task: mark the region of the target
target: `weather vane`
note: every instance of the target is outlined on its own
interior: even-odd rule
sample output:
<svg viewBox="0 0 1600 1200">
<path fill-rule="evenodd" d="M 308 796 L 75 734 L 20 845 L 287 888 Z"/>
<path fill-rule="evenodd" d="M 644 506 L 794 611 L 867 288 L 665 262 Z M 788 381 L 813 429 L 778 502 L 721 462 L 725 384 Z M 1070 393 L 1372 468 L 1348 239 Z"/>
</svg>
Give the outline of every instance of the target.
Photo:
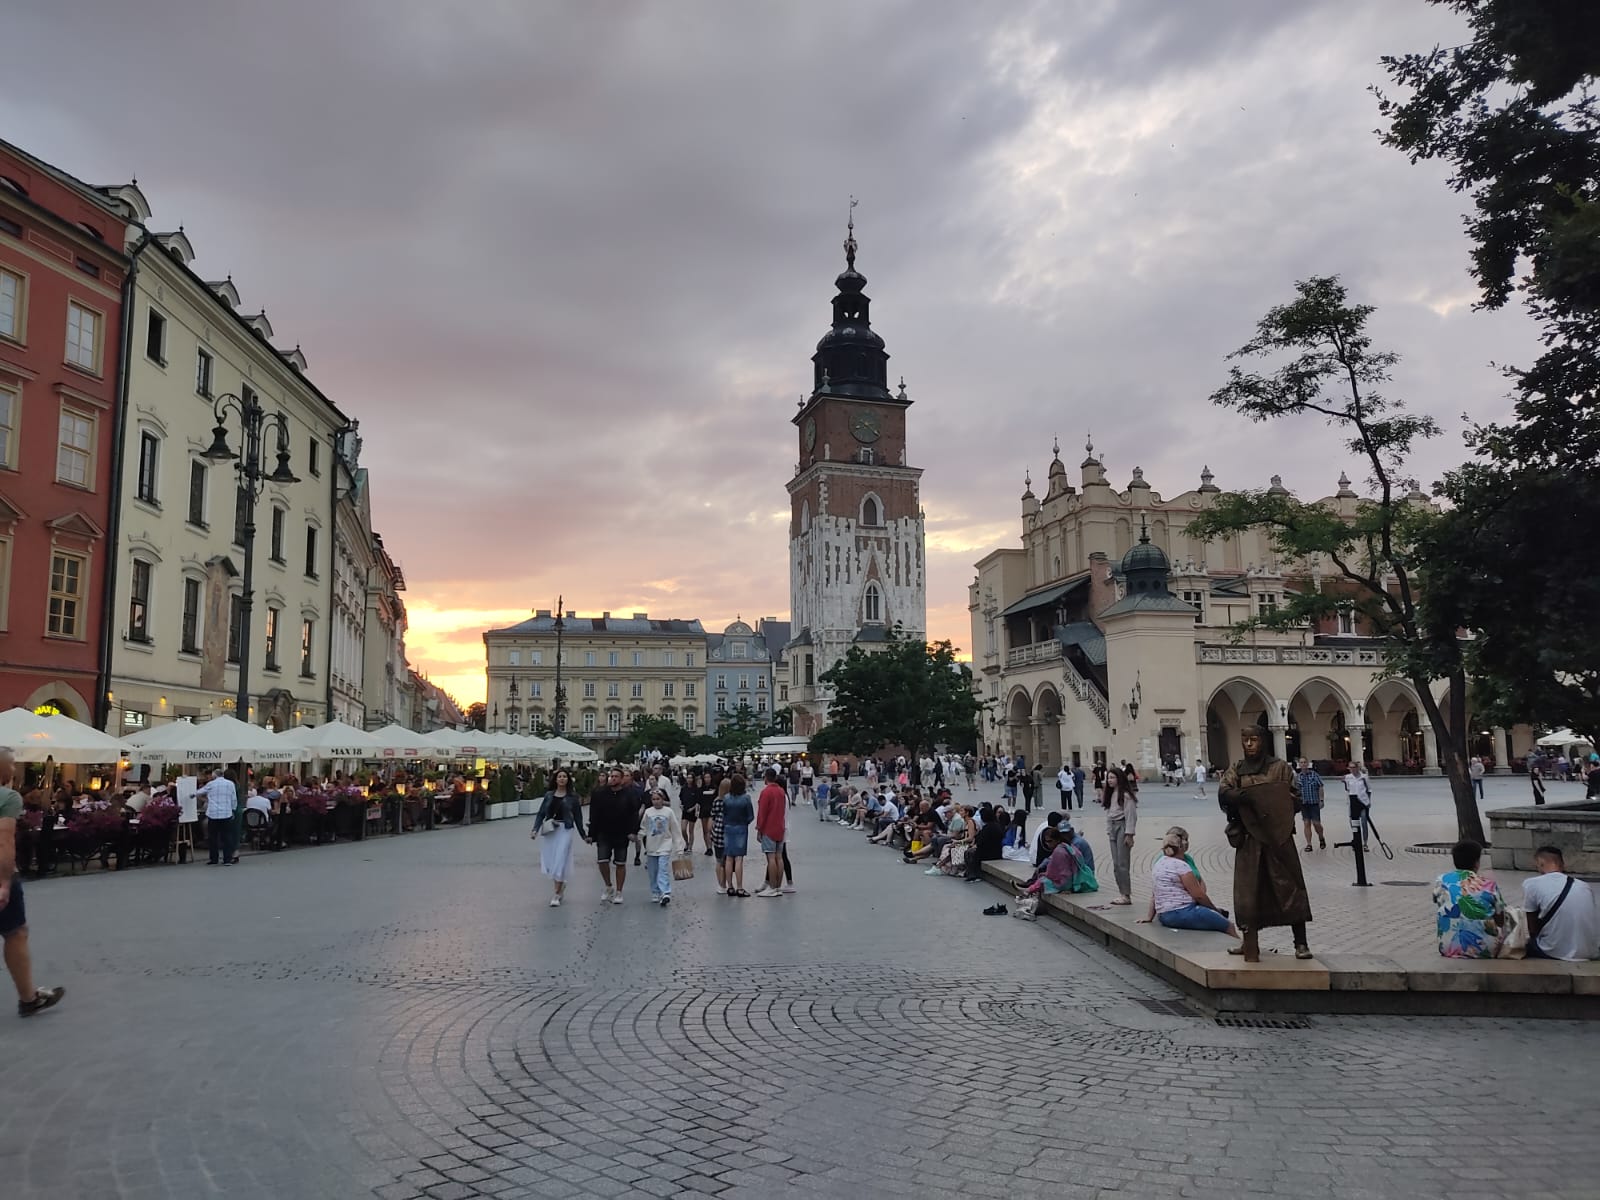
<svg viewBox="0 0 1600 1200">
<path fill-rule="evenodd" d="M 853 270 L 857 246 L 853 232 L 853 211 L 858 202 L 852 194 L 849 199 L 847 227 L 847 239 L 844 245 L 847 261 L 847 269 Z"/>
</svg>

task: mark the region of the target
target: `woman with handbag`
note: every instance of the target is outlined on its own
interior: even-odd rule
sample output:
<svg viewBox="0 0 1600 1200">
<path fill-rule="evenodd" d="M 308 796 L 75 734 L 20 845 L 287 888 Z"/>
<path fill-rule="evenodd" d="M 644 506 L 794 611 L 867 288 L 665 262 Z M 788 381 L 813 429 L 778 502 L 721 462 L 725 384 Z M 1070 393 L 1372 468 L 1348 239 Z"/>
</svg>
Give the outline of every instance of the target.
<svg viewBox="0 0 1600 1200">
<path fill-rule="evenodd" d="M 531 836 L 540 842 L 541 872 L 554 880 L 554 893 L 549 907 L 562 906 L 565 885 L 572 868 L 575 832 L 586 843 L 591 841 L 583 825 L 582 801 L 575 791 L 571 772 L 566 768 L 558 768 L 554 773 L 551 789 L 545 793 L 536 817 Z"/>
</svg>

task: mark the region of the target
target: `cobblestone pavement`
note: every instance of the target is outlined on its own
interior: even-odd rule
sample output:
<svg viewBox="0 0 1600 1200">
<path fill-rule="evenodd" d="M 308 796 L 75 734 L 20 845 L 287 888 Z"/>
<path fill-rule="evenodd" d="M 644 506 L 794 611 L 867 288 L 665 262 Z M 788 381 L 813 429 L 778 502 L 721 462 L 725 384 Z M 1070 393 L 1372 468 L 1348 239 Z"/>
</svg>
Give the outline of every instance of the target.
<svg viewBox="0 0 1600 1200">
<path fill-rule="evenodd" d="M 1600 1047 L 1594 1028 L 1555 1022 L 1313 1018 L 1309 1028 L 1225 1028 L 1186 1008 L 1170 988 L 1057 925 L 980 916 L 994 890 L 926 876 L 841 829 L 800 819 L 792 837 L 799 896 L 735 901 L 714 893 L 704 865 L 665 911 L 645 903 L 642 873 L 631 874 L 624 907 L 598 906 L 599 879 L 585 869 L 567 907 L 550 909 L 525 820 L 256 858 L 231 869 L 194 865 L 28 885 L 39 974 L 70 989 L 62 1008 L 30 1022 L 0 1017 L 0 1195 L 17 1198 L 602 1196 L 947 1196 L 1594 1197 L 1592 1083 Z"/>
</svg>

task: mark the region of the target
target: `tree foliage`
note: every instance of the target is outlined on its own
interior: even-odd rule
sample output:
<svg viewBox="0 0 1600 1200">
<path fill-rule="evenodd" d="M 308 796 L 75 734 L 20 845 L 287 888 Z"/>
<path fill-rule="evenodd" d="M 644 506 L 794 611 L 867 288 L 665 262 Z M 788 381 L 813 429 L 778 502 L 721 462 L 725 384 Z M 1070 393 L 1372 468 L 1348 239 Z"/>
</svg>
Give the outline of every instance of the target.
<svg viewBox="0 0 1600 1200">
<path fill-rule="evenodd" d="M 628 729 L 618 741 L 613 744 L 609 752 L 612 759 L 624 762 L 637 758 L 644 750 L 655 749 L 669 756 L 681 754 L 696 739 L 675 721 L 669 718 L 638 713 L 633 719 Z"/>
<path fill-rule="evenodd" d="M 715 752 L 731 756 L 741 755 L 758 747 L 768 728 L 766 724 L 747 702 L 742 702 L 731 712 L 724 715 L 713 737 Z"/>
<path fill-rule="evenodd" d="M 1430 0 L 1465 16 L 1472 36 L 1462 45 L 1382 58 L 1391 80 L 1404 94 L 1397 98 L 1378 92 L 1379 112 L 1389 123 L 1381 138 L 1416 161 L 1439 158 L 1451 166 L 1450 187 L 1471 197 L 1474 211 L 1465 221 L 1473 245 L 1471 270 L 1485 308 L 1501 308 L 1518 290 L 1543 330 L 1545 350 L 1531 367 L 1507 369 L 1517 396 L 1514 421 L 1473 431 L 1479 451 L 1499 461 L 1527 464 L 1590 463 L 1600 451 L 1600 425 L 1595 412 L 1600 383 L 1600 114 L 1593 88 L 1600 65 L 1600 5 L 1590 0 Z"/>
<path fill-rule="evenodd" d="M 820 752 L 870 753 L 886 746 L 903 746 L 912 757 L 943 744 L 969 745 L 982 704 L 973 694 L 971 669 L 955 659 L 951 642 L 926 643 L 903 637 L 893 630 L 882 648 L 870 652 L 854 645 L 842 661 L 821 676 L 821 682 L 833 689 L 826 747 L 812 746 Z"/>
<path fill-rule="evenodd" d="M 484 702 L 475 702 L 466 709 L 464 716 L 466 727 L 471 730 L 486 731 L 487 708 Z"/>
<path fill-rule="evenodd" d="M 1254 615 L 1237 627 L 1288 630 L 1340 610 L 1357 610 L 1384 640 L 1387 672 L 1409 679 L 1436 737 L 1440 760 L 1451 782 L 1461 836 L 1484 840 L 1467 768 L 1466 676 L 1456 625 L 1432 625 L 1418 597 L 1427 583 L 1415 573 L 1411 548 L 1435 518 L 1429 507 L 1410 498 L 1416 482 L 1403 475 L 1414 442 L 1438 434 L 1438 424 L 1381 393 L 1399 356 L 1374 349 L 1366 329 L 1372 306 L 1352 304 L 1337 277 L 1318 277 L 1297 283 L 1295 300 L 1272 308 L 1258 323 L 1255 336 L 1229 358 L 1271 360 L 1274 365 L 1265 372 L 1234 365 L 1211 401 L 1257 422 L 1317 415 L 1344 434 L 1349 448 L 1367 461 L 1374 498 L 1357 503 L 1352 514 L 1298 501 L 1280 491 L 1250 491 L 1223 496 L 1188 526 L 1189 536 L 1209 539 L 1260 527 L 1291 570 L 1329 562 L 1337 575 L 1330 587 L 1288 593 L 1281 607 Z M 1437 679 L 1449 680 L 1448 714 L 1437 703 L 1431 686 Z"/>
</svg>

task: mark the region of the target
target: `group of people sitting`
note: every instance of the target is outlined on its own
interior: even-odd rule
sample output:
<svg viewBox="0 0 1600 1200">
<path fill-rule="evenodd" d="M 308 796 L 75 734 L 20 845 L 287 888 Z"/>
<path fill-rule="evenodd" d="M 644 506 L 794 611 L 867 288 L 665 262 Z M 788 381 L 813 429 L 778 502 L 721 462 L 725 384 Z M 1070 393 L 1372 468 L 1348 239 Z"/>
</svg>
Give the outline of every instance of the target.
<svg viewBox="0 0 1600 1200">
<path fill-rule="evenodd" d="M 1026 844 L 1026 813 L 1021 809 L 1010 811 L 986 801 L 977 805 L 956 805 L 948 788 L 928 789 L 883 783 L 861 787 L 848 784 L 829 795 L 827 813 L 841 826 L 865 832 L 870 842 L 902 849 L 902 861 L 908 864 L 927 864 L 924 874 L 956 876 L 972 883 L 980 880 L 982 862 L 1000 860 L 1008 848 Z"/>
</svg>

